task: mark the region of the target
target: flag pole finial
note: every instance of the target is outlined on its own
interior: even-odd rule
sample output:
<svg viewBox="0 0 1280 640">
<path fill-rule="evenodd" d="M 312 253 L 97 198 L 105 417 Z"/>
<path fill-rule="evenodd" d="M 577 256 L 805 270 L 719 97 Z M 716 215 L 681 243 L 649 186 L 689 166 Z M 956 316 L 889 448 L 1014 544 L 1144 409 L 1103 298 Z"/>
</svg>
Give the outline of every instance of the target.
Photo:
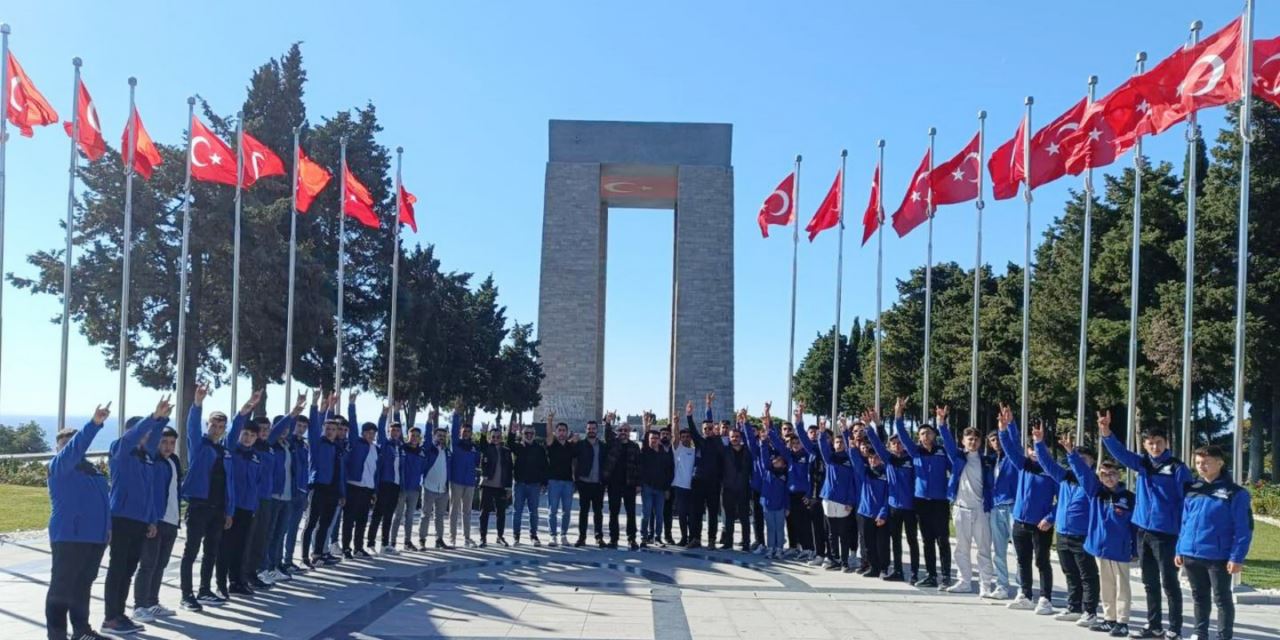
<svg viewBox="0 0 1280 640">
<path fill-rule="evenodd" d="M 11 26 L 7 23 L 0 23 L 0 34 L 9 35 L 11 32 Z"/>
<path fill-rule="evenodd" d="M 1087 80 L 1087 84 L 1091 87 L 1097 86 L 1098 81 L 1098 75 L 1090 75 Z"/>
<path fill-rule="evenodd" d="M 886 143 L 885 139 L 882 138 L 878 140 L 877 145 L 878 148 L 882 149 L 884 148 Z"/>
<path fill-rule="evenodd" d="M 979 110 L 978 113 L 978 119 L 981 120 L 985 120 L 987 116 L 987 112 L 984 110 Z"/>
<path fill-rule="evenodd" d="M 137 78 L 132 76 L 128 78 L 128 83 L 130 87 L 136 87 L 137 83 Z"/>
<path fill-rule="evenodd" d="M 77 56 L 78 57 L 73 57 L 72 62 L 73 66 L 78 68 L 82 66 L 82 62 L 81 58 Z"/>
<path fill-rule="evenodd" d="M 1203 22 L 1200 20 L 1194 20 L 1190 25 L 1190 30 L 1192 33 L 1196 33 L 1200 32 L 1203 27 Z"/>
<path fill-rule="evenodd" d="M 1026 106 L 1030 106 L 1034 104 L 1034 97 L 1032 96 L 1026 96 L 1024 100 L 1024 105 Z"/>
<path fill-rule="evenodd" d="M 801 154 L 797 154 L 796 156 L 796 160 L 795 161 L 797 164 L 802 162 L 802 156 Z"/>
<path fill-rule="evenodd" d="M 847 149 L 842 149 L 841 152 L 841 156 L 842 158 L 846 158 L 848 154 L 848 153 Z"/>
<path fill-rule="evenodd" d="M 187 100 L 187 104 L 190 106 L 194 106 L 194 105 L 196 101 L 195 97 L 189 97 Z"/>
<path fill-rule="evenodd" d="M 292 132 L 294 135 L 298 135 L 301 131 L 301 127 L 300 126 L 296 126 L 292 128 Z"/>
<path fill-rule="evenodd" d="M 396 149 L 397 154 L 402 154 L 403 152 L 403 148 L 402 146 L 398 146 Z"/>
<path fill-rule="evenodd" d="M 929 127 L 928 131 L 928 135 L 932 136 L 936 135 L 937 131 L 936 127 Z"/>
<path fill-rule="evenodd" d="M 1138 51 L 1135 57 L 1135 62 L 1140 63 L 1145 63 L 1147 59 L 1147 51 Z"/>
</svg>

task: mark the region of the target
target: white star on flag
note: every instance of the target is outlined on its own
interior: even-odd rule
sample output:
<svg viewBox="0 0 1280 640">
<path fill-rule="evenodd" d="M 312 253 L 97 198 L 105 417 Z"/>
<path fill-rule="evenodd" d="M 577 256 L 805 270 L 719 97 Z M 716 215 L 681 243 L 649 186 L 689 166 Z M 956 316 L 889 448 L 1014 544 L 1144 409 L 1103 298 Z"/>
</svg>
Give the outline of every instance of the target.
<svg viewBox="0 0 1280 640">
<path fill-rule="evenodd" d="M 215 152 L 210 155 L 210 160 L 212 164 L 219 165 L 221 164 L 221 155 Z"/>
<path fill-rule="evenodd" d="M 1096 142 L 1100 140 L 1101 136 L 1101 132 L 1098 128 L 1093 128 L 1089 133 L 1089 137 L 1092 142 Z"/>
<path fill-rule="evenodd" d="M 1137 110 L 1145 115 L 1149 112 L 1151 108 L 1146 100 L 1144 99 L 1136 106 Z"/>
<path fill-rule="evenodd" d="M 918 202 L 921 198 L 920 192 L 918 191 L 913 191 L 911 195 L 911 200 L 914 202 Z"/>
<path fill-rule="evenodd" d="M 1056 141 L 1052 141 L 1046 148 L 1049 155 L 1055 155 L 1059 152 L 1060 148 Z"/>
<path fill-rule="evenodd" d="M 965 177 L 964 172 L 962 168 L 957 167 L 957 169 L 952 172 L 953 180 L 956 181 L 963 181 Z"/>
</svg>

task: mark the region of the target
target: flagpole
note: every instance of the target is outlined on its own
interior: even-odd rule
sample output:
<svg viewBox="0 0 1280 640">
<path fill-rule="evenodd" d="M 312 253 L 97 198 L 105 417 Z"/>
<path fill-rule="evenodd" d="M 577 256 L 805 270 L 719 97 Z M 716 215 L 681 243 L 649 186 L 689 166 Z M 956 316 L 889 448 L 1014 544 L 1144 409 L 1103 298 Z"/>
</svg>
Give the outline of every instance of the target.
<svg viewBox="0 0 1280 640">
<path fill-rule="evenodd" d="M 7 141 L 7 118 L 4 114 L 0 114 L 0 273 L 3 269 L 4 257 L 5 197 L 5 161 Z M 0 23 L 0 105 L 5 105 L 6 110 L 9 103 L 9 93 L 10 83 L 8 75 L 9 39 L 11 28 L 7 23 Z M 2 351 L 3 339 L 3 288 L 0 284 L 0 351 Z M 3 359 L 0 357 L 0 372 L 2 372 Z"/>
<path fill-rule="evenodd" d="M 80 132 L 79 103 L 80 72 L 82 61 L 78 56 L 72 59 L 74 70 L 69 171 L 69 181 L 66 220 L 66 235 L 64 259 L 63 290 L 62 288 L 63 301 L 60 352 L 60 373 L 57 430 L 66 428 L 66 411 L 70 314 L 70 299 L 74 222 L 75 188 L 78 165 L 78 153 L 77 146 Z M 0 60 L 0 64 L 7 64 L 7 56 Z"/>
<path fill-rule="evenodd" d="M 1245 94 L 1240 110 L 1240 132 L 1242 143 L 1242 150 L 1240 174 L 1238 228 L 1238 258 L 1236 304 L 1234 382 L 1234 413 L 1235 427 L 1232 450 L 1233 481 L 1241 484 L 1244 475 L 1242 426 L 1244 418 L 1245 388 L 1245 326 L 1248 244 L 1250 166 L 1251 124 L 1251 99 L 1253 52 L 1253 46 L 1244 46 L 1244 52 L 1242 90 Z M 1253 43 L 1254 0 L 1247 0 L 1242 38 L 1244 43 Z"/>
<path fill-rule="evenodd" d="M 191 162 L 192 142 L 195 98 L 190 96 L 187 100 L 188 108 L 188 127 L 184 187 L 180 270 L 180 292 L 178 302 L 178 331 L 176 351 L 176 405 L 179 457 L 182 461 L 187 461 L 186 416 L 184 412 L 185 404 L 185 378 L 186 364 L 185 360 L 187 303 L 189 283 L 188 273 L 189 267 L 189 241 L 191 225 L 190 213 L 191 193 Z M 134 117 L 131 111 L 130 120 Z"/>
<path fill-rule="evenodd" d="M 840 329 L 842 292 L 844 212 L 844 179 L 847 156 L 847 149 L 841 149 L 841 168 L 838 177 L 839 184 L 838 201 L 838 252 L 836 276 L 835 324 L 833 334 L 833 360 L 832 395 L 830 419 L 833 426 L 838 416 L 839 386 Z"/>
<path fill-rule="evenodd" d="M 883 332 L 881 324 L 882 308 L 883 254 L 883 230 L 885 219 L 883 203 L 884 168 L 884 156 L 885 140 L 881 138 L 878 142 L 878 153 L 879 183 L 876 188 L 877 198 L 877 263 L 876 296 L 875 351 L 875 390 L 874 403 L 877 419 L 880 420 L 881 404 L 881 339 Z"/>
<path fill-rule="evenodd" d="M 125 152 L 126 170 L 124 216 L 122 248 L 122 278 L 118 356 L 119 379 L 117 419 L 118 433 L 123 434 L 128 415 L 126 411 L 126 396 L 128 376 L 128 363 L 129 345 L 128 340 L 131 276 L 132 210 L 132 188 L 134 172 L 134 160 L 136 145 L 136 119 L 132 117 L 135 107 L 136 78 L 128 78 L 129 89 L 129 118 L 126 130 L 128 148 Z"/>
<path fill-rule="evenodd" d="M 1133 197 L 1133 213 L 1131 247 L 1131 264 L 1130 331 L 1128 345 L 1127 410 L 1127 446 L 1131 451 L 1137 448 L 1137 378 L 1139 303 L 1140 279 L 1141 216 L 1142 170 L 1143 169 L 1141 136 L 1137 136 L 1134 147 L 1134 169 L 1135 173 Z M 1136 57 L 1136 76 L 1144 72 L 1146 57 L 1146 51 L 1139 51 Z"/>
<path fill-rule="evenodd" d="M 928 181 L 927 210 L 927 251 L 925 285 L 925 316 L 923 362 L 923 386 L 921 423 L 929 413 L 930 366 L 931 360 L 931 325 L 933 233 L 933 213 L 932 173 L 934 168 L 934 143 L 937 129 L 931 126 L 928 130 L 929 142 L 927 183 Z"/>
<path fill-rule="evenodd" d="M 338 278 L 337 305 L 337 321 L 335 329 L 336 350 L 335 355 L 335 380 L 334 391 L 340 395 L 342 387 L 343 341 L 344 280 L 345 242 L 345 230 L 346 174 L 347 170 L 346 157 L 347 136 L 340 137 L 340 166 L 342 173 L 340 184 L 340 193 L 337 270 Z"/>
<path fill-rule="evenodd" d="M 792 182 L 791 205 L 793 233 L 793 250 L 791 296 L 791 312 L 790 335 L 787 380 L 787 418 L 791 418 L 793 414 L 794 376 L 795 326 L 797 299 L 798 243 L 799 238 L 798 219 L 798 194 L 802 156 L 797 154 L 795 162 L 794 178 Z"/>
<path fill-rule="evenodd" d="M 1032 107 L 1035 100 L 1031 95 L 1024 98 L 1025 112 L 1025 125 L 1023 129 L 1023 166 L 1024 198 L 1026 206 L 1025 217 L 1022 319 L 1022 344 L 1021 357 L 1019 442 L 1025 441 L 1024 434 L 1028 427 L 1029 406 L 1028 402 L 1030 318 L 1031 279 L 1032 209 L 1033 197 L 1029 177 L 1031 173 L 1031 157 L 1030 148 Z"/>
<path fill-rule="evenodd" d="M 395 406 L 395 376 L 396 330 L 398 286 L 398 271 L 400 243 L 400 222 L 399 217 L 402 206 L 402 178 L 401 171 L 403 147 L 396 147 L 396 212 L 393 219 L 394 237 L 392 263 L 392 275 L 390 321 L 389 337 L 390 337 L 388 370 L 387 395 L 388 402 L 391 406 Z"/>
<path fill-rule="evenodd" d="M 284 396 L 287 411 L 291 408 L 293 400 L 292 391 L 292 368 L 294 356 L 293 344 L 295 289 L 297 209 L 297 192 L 300 151 L 300 127 L 293 127 L 293 159 L 290 219 L 288 292 L 287 296 L 286 349 L 284 372 L 285 391 Z"/>
<path fill-rule="evenodd" d="M 1085 199 L 1082 238 L 1081 302 L 1078 359 L 1077 400 L 1076 414 L 1077 420 L 1075 442 L 1081 446 L 1084 442 L 1084 435 L 1087 418 L 1087 391 L 1086 374 L 1088 347 L 1089 301 L 1091 282 L 1092 203 L 1094 194 L 1092 179 L 1093 171 L 1091 163 L 1084 177 L 1084 187 Z M 1090 106 L 1094 102 L 1097 80 L 1097 75 L 1089 75 L 1087 82 L 1087 102 Z M 1099 442 L 1098 451 L 1100 457 L 1103 453 L 1104 449 Z"/>
<path fill-rule="evenodd" d="M 979 128 L 978 133 L 978 195 L 975 203 L 976 215 L 976 245 L 973 290 L 972 343 L 971 349 L 970 426 L 978 427 L 978 381 L 980 320 L 980 288 L 982 265 L 982 215 L 985 204 L 983 199 L 985 126 L 986 111 L 981 109 L 978 113 Z"/>
<path fill-rule="evenodd" d="M 1184 461 L 1191 460 L 1194 443 L 1194 431 L 1192 421 L 1192 398 L 1193 318 L 1197 200 L 1197 144 L 1199 136 L 1196 110 L 1189 113 L 1187 129 L 1188 157 L 1186 185 L 1187 201 L 1184 319 L 1182 389 L 1182 457 Z M 1198 44 L 1202 22 L 1197 20 L 1190 24 L 1190 47 Z"/>
<path fill-rule="evenodd" d="M 236 150 L 237 180 L 234 209 L 233 266 L 231 353 L 230 390 L 231 412 L 238 412 L 237 397 L 239 370 L 239 312 L 240 267 L 242 207 L 242 198 L 244 175 L 243 151 L 244 112 L 240 110 L 237 114 L 237 142 Z"/>
</svg>

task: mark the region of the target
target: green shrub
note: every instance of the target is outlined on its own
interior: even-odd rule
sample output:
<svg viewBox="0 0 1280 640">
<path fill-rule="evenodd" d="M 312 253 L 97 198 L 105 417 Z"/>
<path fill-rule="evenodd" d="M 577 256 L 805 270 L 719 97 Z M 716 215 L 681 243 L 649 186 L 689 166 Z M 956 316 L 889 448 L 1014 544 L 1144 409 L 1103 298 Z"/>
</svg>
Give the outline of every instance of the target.
<svg viewBox="0 0 1280 640">
<path fill-rule="evenodd" d="M 1249 487 L 1252 494 L 1252 506 L 1255 514 L 1271 517 L 1280 517 L 1280 485 L 1259 481 Z"/>
<path fill-rule="evenodd" d="M 45 463 L 36 461 L 0 460 L 0 484 L 7 484 L 34 487 L 47 487 L 47 467 Z"/>
</svg>

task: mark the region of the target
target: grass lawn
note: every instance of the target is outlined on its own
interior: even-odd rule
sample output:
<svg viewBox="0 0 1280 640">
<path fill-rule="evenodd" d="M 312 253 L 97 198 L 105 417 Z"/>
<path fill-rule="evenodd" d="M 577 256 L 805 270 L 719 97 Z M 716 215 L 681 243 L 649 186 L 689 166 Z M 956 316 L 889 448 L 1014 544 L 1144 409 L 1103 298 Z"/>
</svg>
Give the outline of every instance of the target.
<svg viewBox="0 0 1280 640">
<path fill-rule="evenodd" d="M 23 530 L 41 529 L 47 527 L 50 513 L 50 504 L 47 489 L 42 487 L 34 487 L 0 484 L 0 533 L 4 533 Z"/>
<path fill-rule="evenodd" d="M 1255 522 L 1254 536 L 1243 574 L 1243 582 L 1258 588 L 1280 588 L 1280 527 L 1259 522 Z"/>
</svg>

